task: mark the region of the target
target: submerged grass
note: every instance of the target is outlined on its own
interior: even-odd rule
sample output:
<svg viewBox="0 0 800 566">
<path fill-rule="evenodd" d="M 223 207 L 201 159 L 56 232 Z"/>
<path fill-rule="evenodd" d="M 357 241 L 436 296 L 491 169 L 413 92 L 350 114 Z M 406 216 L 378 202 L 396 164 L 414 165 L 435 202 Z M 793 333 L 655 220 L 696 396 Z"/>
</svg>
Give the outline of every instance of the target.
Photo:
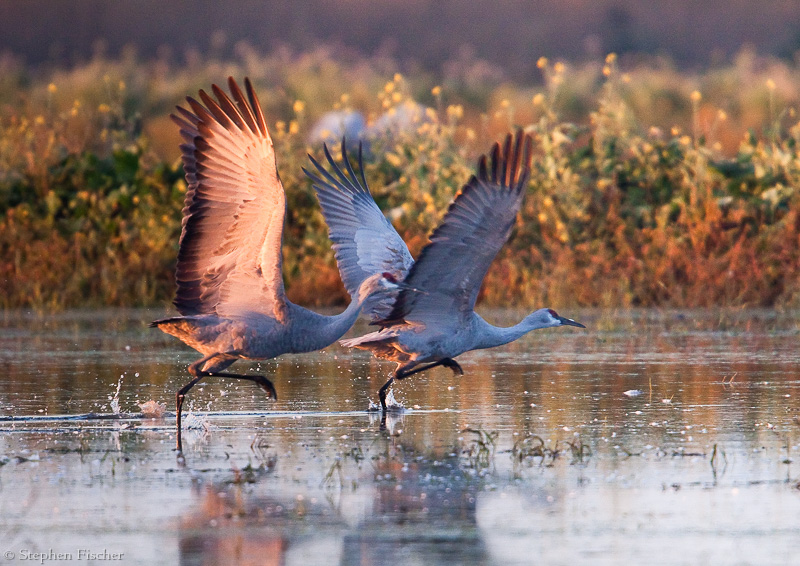
<svg viewBox="0 0 800 566">
<path fill-rule="evenodd" d="M 497 431 L 488 432 L 482 429 L 465 428 L 461 432 L 462 434 L 467 433 L 474 436 L 465 445 L 461 450 L 461 454 L 465 459 L 465 465 L 469 468 L 479 470 L 483 470 L 492 467 L 498 439 L 499 435 Z"/>
<path fill-rule="evenodd" d="M 173 291 L 172 278 L 185 186 L 177 152 L 178 134 L 165 115 L 185 96 L 229 76 L 253 78 L 267 113 L 288 198 L 283 274 L 291 300 L 315 306 L 345 301 L 323 219 L 301 167 L 307 164 L 306 151 L 321 159 L 321 143 L 308 141 L 312 126 L 324 112 L 358 110 L 373 124 L 383 116 L 403 116 L 408 108 L 421 108 L 416 118 L 373 142 L 364 169 L 376 199 L 416 255 L 455 194 L 473 171 L 475 158 L 512 127 L 523 127 L 534 136 L 536 156 L 529 192 L 511 239 L 491 268 L 481 297 L 489 305 L 654 306 L 800 306 L 800 161 L 797 150 L 800 132 L 796 109 L 800 74 L 794 66 L 743 52 L 733 63 L 698 74 L 680 74 L 662 60 L 621 65 L 612 54 L 604 62 L 576 65 L 540 60 L 540 85 L 509 85 L 479 61 L 462 62 L 440 81 L 424 74 L 410 78 L 395 73 L 401 66 L 386 58 L 362 59 L 324 49 L 302 54 L 280 50 L 266 57 L 243 45 L 236 60 L 141 61 L 130 55 L 114 61 L 100 57 L 70 70 L 29 70 L 7 57 L 0 64 L 0 138 L 0 307 L 66 308 L 71 306 L 168 304 Z"/>
</svg>

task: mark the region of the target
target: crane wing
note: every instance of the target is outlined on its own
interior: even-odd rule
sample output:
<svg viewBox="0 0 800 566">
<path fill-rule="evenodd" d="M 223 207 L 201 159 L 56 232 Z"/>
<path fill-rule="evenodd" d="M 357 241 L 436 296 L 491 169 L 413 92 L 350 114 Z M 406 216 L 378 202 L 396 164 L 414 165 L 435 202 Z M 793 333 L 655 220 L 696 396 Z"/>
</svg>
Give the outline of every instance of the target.
<svg viewBox="0 0 800 566">
<path fill-rule="evenodd" d="M 180 127 L 184 142 L 181 146 L 183 163 L 188 186 L 185 199 L 176 273 L 177 291 L 174 303 L 181 315 L 212 314 L 227 316 L 260 311 L 283 322 L 287 313 L 281 268 L 282 262 L 281 247 L 286 198 L 277 170 L 274 149 L 261 108 L 249 79 L 245 79 L 246 98 L 233 78 L 228 79 L 231 98 L 215 85 L 212 89 L 217 101 L 201 90 L 199 94 L 202 103 L 188 96 L 189 109 L 178 107 L 178 113 L 170 116 Z"/>
<path fill-rule="evenodd" d="M 492 261 L 508 238 L 522 202 L 530 173 L 532 158 L 532 139 L 518 130 L 515 140 L 509 133 L 502 148 L 496 142 L 492 150 L 490 168 L 487 168 L 487 155 L 480 157 L 478 174 L 470 179 L 453 201 L 439 227 L 432 233 L 429 244 L 424 248 L 404 281 L 410 288 L 401 290 L 390 314 L 377 324 L 389 326 L 407 321 L 434 322 L 438 325 L 457 324 L 472 313 L 481 284 Z"/>
<path fill-rule="evenodd" d="M 331 155 L 326 144 L 323 151 L 332 173 L 310 155 L 310 159 L 317 171 L 313 173 L 303 168 L 304 172 L 312 181 L 326 221 L 342 280 L 349 294 L 354 298 L 362 281 L 375 273 L 388 272 L 400 280 L 404 278 L 413 264 L 413 260 L 403 240 L 378 207 L 369 191 L 364 174 L 362 148 L 359 144 L 359 164 L 360 178 L 356 175 L 346 153 L 345 139 L 342 139 L 342 156 L 347 173 L 343 172 Z M 388 316 L 398 292 L 387 289 L 383 292 L 374 294 L 364 303 L 363 312 L 375 320 Z"/>
</svg>

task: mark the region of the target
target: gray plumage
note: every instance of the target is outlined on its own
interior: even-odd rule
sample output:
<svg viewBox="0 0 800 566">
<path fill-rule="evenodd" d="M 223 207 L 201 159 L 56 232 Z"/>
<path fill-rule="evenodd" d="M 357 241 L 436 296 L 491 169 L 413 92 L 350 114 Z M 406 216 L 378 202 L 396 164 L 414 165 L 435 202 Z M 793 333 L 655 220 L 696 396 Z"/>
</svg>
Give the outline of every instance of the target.
<svg viewBox="0 0 800 566">
<path fill-rule="evenodd" d="M 325 148 L 325 155 L 332 173 L 311 157 L 317 172 L 305 172 L 312 179 L 333 241 L 340 272 L 348 291 L 353 292 L 368 266 L 394 266 L 393 274 L 404 281 L 404 288 L 391 294 L 377 294 L 364 310 L 382 329 L 357 338 L 341 341 L 346 346 L 370 350 L 375 356 L 397 362 L 397 369 L 380 391 L 381 404 L 386 410 L 385 395 L 393 381 L 441 364 L 457 373 L 464 373 L 453 358 L 466 351 L 497 346 L 510 342 L 535 329 L 564 325 L 584 327 L 577 322 L 560 316 L 551 309 L 539 309 L 511 328 L 500 328 L 489 324 L 473 310 L 483 280 L 493 259 L 508 239 L 523 200 L 532 164 L 532 139 L 520 131 L 513 137 L 508 134 L 503 145 L 494 144 L 490 156 L 480 157 L 477 175 L 472 176 L 451 204 L 441 224 L 434 232 L 416 262 L 409 263 L 410 255 L 400 236 L 383 215 L 369 192 L 363 172 L 363 164 L 359 153 L 360 179 L 356 177 L 342 146 L 346 175 Z"/>
<path fill-rule="evenodd" d="M 273 384 L 264 376 L 221 373 L 238 359 L 270 359 L 285 353 L 309 352 L 326 347 L 343 336 L 355 322 L 367 297 L 380 290 L 396 287 L 391 276 L 377 271 L 360 278 L 348 307 L 339 315 L 323 316 L 291 303 L 285 296 L 282 275 L 282 238 L 286 198 L 277 170 L 274 149 L 261 108 L 249 80 L 245 79 L 246 97 L 233 79 L 228 79 L 231 98 L 215 85 L 211 88 L 217 100 L 200 90 L 200 102 L 188 96 L 190 110 L 178 106 L 178 114 L 170 116 L 179 126 L 184 142 L 180 145 L 187 184 L 176 272 L 177 290 L 174 303 L 181 316 L 154 321 L 151 325 L 180 339 L 204 355 L 188 367 L 193 379 L 177 393 L 177 446 L 181 449 L 181 408 L 186 392 L 204 377 L 213 376 L 254 381 L 272 397 L 277 397 Z"/>
<path fill-rule="evenodd" d="M 337 166 L 325 144 L 324 147 L 325 157 L 332 166 L 332 175 L 311 156 L 309 156 L 321 176 L 316 176 L 304 168 L 304 172 L 314 181 L 314 187 L 329 228 L 329 234 L 343 283 L 351 296 L 363 279 L 373 273 L 388 272 L 400 280 L 404 279 L 414 262 L 403 240 L 377 206 L 368 189 L 364 173 L 362 154 L 359 150 L 359 163 L 360 179 L 355 173 L 349 161 L 344 159 L 347 175 Z M 391 311 L 397 291 L 386 290 L 369 298 L 363 309 L 375 322 L 387 317 Z M 342 151 L 346 147 L 343 140 Z"/>
</svg>

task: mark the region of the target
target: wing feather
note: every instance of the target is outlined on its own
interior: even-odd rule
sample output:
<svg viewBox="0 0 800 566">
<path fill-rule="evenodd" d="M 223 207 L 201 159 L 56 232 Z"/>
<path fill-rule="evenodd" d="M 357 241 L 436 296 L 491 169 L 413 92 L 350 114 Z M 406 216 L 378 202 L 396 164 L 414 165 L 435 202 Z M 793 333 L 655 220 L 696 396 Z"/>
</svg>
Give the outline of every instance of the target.
<svg viewBox="0 0 800 566">
<path fill-rule="evenodd" d="M 341 147 L 346 173 L 337 163 L 325 144 L 324 152 L 330 171 L 310 155 L 310 159 L 315 168 L 315 172 L 303 170 L 312 181 L 326 221 L 342 280 L 351 297 L 355 297 L 361 281 L 378 272 L 389 272 L 399 279 L 403 279 L 413 264 L 413 260 L 403 240 L 378 207 L 369 191 L 363 171 L 363 152 L 360 145 L 358 157 L 360 174 L 358 178 L 347 156 L 344 138 Z M 396 296 L 396 291 L 387 290 L 373 295 L 364 303 L 363 312 L 375 320 L 383 318 L 390 312 Z"/>
<path fill-rule="evenodd" d="M 285 194 L 277 172 L 274 150 L 260 105 L 249 80 L 245 80 L 246 98 L 234 80 L 228 78 L 231 97 L 215 85 L 211 87 L 216 100 L 204 91 L 199 92 L 200 101 L 187 96 L 188 109 L 180 106 L 171 118 L 179 127 L 184 143 L 180 145 L 187 184 L 176 272 L 177 291 L 174 303 L 182 315 L 215 314 L 229 316 L 256 311 L 283 321 L 286 316 L 286 304 L 281 271 L 281 245 L 286 203 Z"/>
<path fill-rule="evenodd" d="M 422 293 L 408 289 L 400 291 L 391 313 L 377 324 L 389 326 L 407 321 L 432 322 L 442 325 L 462 323 L 472 312 L 483 280 L 493 259 L 507 240 L 523 200 L 532 164 L 532 139 L 518 130 L 513 140 L 511 133 L 507 136 L 502 147 L 496 143 L 491 150 L 491 162 L 487 168 L 486 156 L 481 157 L 478 164 L 478 175 L 471 178 L 456 197 L 438 228 L 432 233 L 429 244 L 424 248 L 405 279 L 408 286 L 423 291 Z"/>
</svg>

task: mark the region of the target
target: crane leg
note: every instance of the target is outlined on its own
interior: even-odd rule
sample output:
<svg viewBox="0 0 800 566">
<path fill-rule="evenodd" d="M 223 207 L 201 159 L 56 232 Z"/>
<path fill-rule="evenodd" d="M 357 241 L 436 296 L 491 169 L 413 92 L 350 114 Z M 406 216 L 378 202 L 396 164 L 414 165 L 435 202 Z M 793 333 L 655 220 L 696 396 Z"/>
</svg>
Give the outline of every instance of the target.
<svg viewBox="0 0 800 566">
<path fill-rule="evenodd" d="M 386 397 L 388 389 L 389 389 L 394 381 L 395 377 L 390 377 L 388 381 L 381 387 L 379 391 L 379 396 L 383 414 L 387 413 Z"/>
<path fill-rule="evenodd" d="M 400 380 L 404 379 L 414 374 L 422 372 L 440 365 L 449 368 L 457 375 L 463 375 L 464 373 L 460 365 L 453 358 L 444 358 L 438 361 L 418 367 L 412 370 L 413 363 L 401 366 L 396 369 L 393 376 L 383 385 L 379 391 L 379 395 L 382 409 L 384 413 L 387 411 L 386 398 L 387 393 L 395 379 Z"/>
<path fill-rule="evenodd" d="M 455 375 L 463 376 L 464 372 L 460 365 L 452 358 L 446 358 L 441 361 L 442 366 L 446 367 L 452 370 Z"/>
<path fill-rule="evenodd" d="M 208 361 L 215 357 L 229 356 L 229 354 L 223 353 L 216 353 L 204 357 L 190 365 L 188 369 L 193 378 L 176 393 L 176 429 L 177 444 L 176 448 L 178 453 L 182 453 L 181 421 L 182 417 L 182 407 L 185 397 L 189 390 L 206 377 L 217 377 L 247 380 L 255 383 L 269 395 L 273 400 L 277 400 L 277 394 L 272 382 L 264 376 L 258 375 L 247 375 L 228 373 L 217 371 L 205 371 L 201 369 Z M 217 367 L 223 369 L 233 363 L 236 358 L 218 362 Z"/>
</svg>

